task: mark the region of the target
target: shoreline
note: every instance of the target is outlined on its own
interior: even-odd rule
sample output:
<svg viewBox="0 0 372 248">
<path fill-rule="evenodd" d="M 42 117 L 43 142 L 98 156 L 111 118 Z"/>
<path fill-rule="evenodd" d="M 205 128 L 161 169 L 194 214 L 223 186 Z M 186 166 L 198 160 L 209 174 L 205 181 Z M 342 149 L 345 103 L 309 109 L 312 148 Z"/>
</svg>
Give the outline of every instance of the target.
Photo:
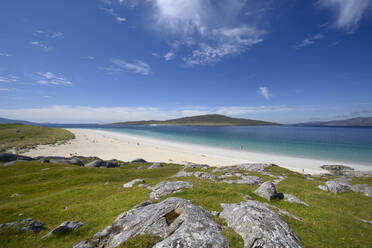
<svg viewBox="0 0 372 248">
<path fill-rule="evenodd" d="M 319 167 L 325 164 L 341 164 L 338 162 L 329 160 L 313 159 L 289 156 L 228 149 L 211 147 L 158 139 L 109 131 L 90 129 L 66 129 L 75 134 L 76 138 L 65 144 L 57 145 L 41 145 L 36 148 L 24 153 L 24 155 L 31 156 L 72 156 L 76 155 L 87 156 L 96 156 L 105 159 L 119 159 L 125 161 L 130 161 L 138 158 L 142 158 L 148 161 L 156 162 L 177 163 L 182 164 L 187 162 L 191 162 L 199 164 L 207 164 L 211 166 L 220 167 L 244 163 L 271 163 L 290 170 L 302 173 L 311 174 L 317 174 L 328 172 Z M 358 170 L 368 171 L 372 169 L 370 166 L 350 163 L 341 163 Z"/>
</svg>

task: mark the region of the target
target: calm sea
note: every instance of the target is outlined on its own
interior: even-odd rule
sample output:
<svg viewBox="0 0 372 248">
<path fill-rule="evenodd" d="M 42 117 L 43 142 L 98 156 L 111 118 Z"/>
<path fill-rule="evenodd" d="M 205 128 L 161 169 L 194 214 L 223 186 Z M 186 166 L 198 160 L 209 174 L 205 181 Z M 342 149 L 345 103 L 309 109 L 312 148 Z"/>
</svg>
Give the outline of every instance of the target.
<svg viewBox="0 0 372 248">
<path fill-rule="evenodd" d="M 71 126 L 64 125 L 59 127 L 89 128 L 137 135 L 173 141 L 191 143 L 223 148 L 287 155 L 306 158 L 327 159 L 337 161 L 358 163 L 372 166 L 372 128 L 348 127 L 314 127 L 284 126 L 232 127 L 171 126 L 144 126 L 106 127 L 90 125 L 81 126 L 77 125 Z"/>
</svg>

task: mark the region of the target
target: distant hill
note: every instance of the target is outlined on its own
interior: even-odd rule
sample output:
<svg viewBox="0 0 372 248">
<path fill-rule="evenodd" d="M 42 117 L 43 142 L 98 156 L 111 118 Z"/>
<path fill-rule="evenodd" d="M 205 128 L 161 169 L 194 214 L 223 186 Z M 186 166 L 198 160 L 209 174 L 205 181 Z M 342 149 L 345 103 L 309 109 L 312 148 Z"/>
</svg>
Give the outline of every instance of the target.
<svg viewBox="0 0 372 248">
<path fill-rule="evenodd" d="M 16 123 L 25 124 L 32 125 L 37 124 L 32 122 L 20 120 L 14 120 L 5 118 L 1 118 L 0 116 L 0 124 L 7 124 Z"/>
<path fill-rule="evenodd" d="M 358 118 L 354 118 L 343 120 L 336 120 L 324 122 L 317 122 L 303 123 L 297 125 L 310 126 L 360 126 L 367 127 L 372 126 L 372 117 L 356 117 Z"/>
<path fill-rule="evenodd" d="M 277 123 L 255 120 L 246 119 L 238 118 L 234 118 L 222 115 L 214 114 L 209 115 L 204 115 L 174 119 L 163 121 L 150 120 L 148 121 L 136 121 L 124 122 L 114 123 L 114 125 L 191 125 L 198 126 L 196 125 L 205 126 L 248 126 L 271 125 L 281 125 Z"/>
</svg>

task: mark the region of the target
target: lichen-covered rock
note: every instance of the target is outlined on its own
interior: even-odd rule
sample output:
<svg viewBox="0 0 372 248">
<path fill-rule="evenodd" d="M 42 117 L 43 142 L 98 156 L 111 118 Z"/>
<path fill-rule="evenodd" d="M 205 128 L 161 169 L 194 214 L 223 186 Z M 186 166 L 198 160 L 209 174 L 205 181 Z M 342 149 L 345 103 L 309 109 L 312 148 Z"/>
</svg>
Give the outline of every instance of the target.
<svg viewBox="0 0 372 248">
<path fill-rule="evenodd" d="M 259 188 L 254 191 L 254 193 L 268 200 L 271 200 L 279 197 L 279 194 L 277 193 L 275 185 L 271 182 L 268 181 L 268 182 L 263 183 Z"/>
<path fill-rule="evenodd" d="M 87 248 L 100 247 L 111 248 L 118 247 L 128 239 L 137 235 L 148 234 L 163 238 L 165 239 L 158 243 L 152 247 L 157 248 L 174 247 L 207 248 L 211 247 L 218 248 L 225 248 L 229 247 L 228 243 L 225 237 L 221 234 L 219 225 L 212 221 L 208 212 L 202 208 L 193 204 L 189 201 L 181 198 L 169 198 L 157 204 L 151 204 L 151 202 L 145 202 L 122 214 L 114 221 L 114 223 L 87 240 L 77 244 L 72 248 Z"/>
<path fill-rule="evenodd" d="M 144 183 L 146 182 L 142 179 L 135 179 L 123 185 L 124 188 L 130 188 L 134 186 L 134 184 L 140 183 Z"/>
<path fill-rule="evenodd" d="M 197 178 L 204 179 L 208 179 L 214 181 L 218 178 L 214 175 L 209 173 L 197 171 L 193 173 L 193 176 Z"/>
<path fill-rule="evenodd" d="M 29 231 L 33 231 L 31 232 L 37 233 L 45 229 L 44 227 L 44 223 L 40 221 L 36 220 L 34 220 L 31 218 L 27 218 L 21 221 L 16 221 L 3 224 L 0 224 L 0 229 L 7 228 L 9 228 L 15 226 L 22 232 Z"/>
<path fill-rule="evenodd" d="M 288 202 L 301 204 L 306 206 L 309 207 L 309 204 L 305 203 L 307 202 L 302 201 L 298 198 L 295 196 L 291 194 L 284 194 L 284 201 L 287 201 Z"/>
<path fill-rule="evenodd" d="M 226 179 L 222 181 L 229 184 L 234 184 L 232 183 L 239 184 L 256 185 L 261 184 L 262 182 L 261 178 L 260 178 L 256 176 L 242 176 L 242 179 L 232 180 L 228 180 Z"/>
<path fill-rule="evenodd" d="M 351 190 L 351 186 L 347 183 L 345 181 L 339 180 L 330 180 L 325 183 L 329 190 L 330 191 L 335 194 L 342 193 Z"/>
<path fill-rule="evenodd" d="M 55 228 L 50 232 L 42 237 L 43 238 L 45 238 L 50 236 L 53 234 L 62 234 L 70 232 L 79 228 L 85 224 L 81 222 L 71 221 L 66 221 L 64 222 Z"/>
<path fill-rule="evenodd" d="M 190 182 L 178 181 L 175 182 L 165 181 L 163 182 L 162 182 L 153 187 L 153 191 L 150 194 L 150 199 L 155 200 L 157 200 L 166 195 L 173 193 L 179 192 L 181 189 L 186 188 L 192 188 L 193 186 L 194 185 Z"/>
<path fill-rule="evenodd" d="M 225 219 L 229 227 L 233 228 L 243 239 L 245 248 L 258 247 L 268 248 L 269 247 L 286 247 L 290 248 L 295 247 L 301 247 L 298 243 L 300 239 L 288 225 L 279 215 L 261 203 L 256 201 L 248 200 L 248 201 L 235 204 L 221 204 L 223 210 L 218 217 Z"/>
</svg>

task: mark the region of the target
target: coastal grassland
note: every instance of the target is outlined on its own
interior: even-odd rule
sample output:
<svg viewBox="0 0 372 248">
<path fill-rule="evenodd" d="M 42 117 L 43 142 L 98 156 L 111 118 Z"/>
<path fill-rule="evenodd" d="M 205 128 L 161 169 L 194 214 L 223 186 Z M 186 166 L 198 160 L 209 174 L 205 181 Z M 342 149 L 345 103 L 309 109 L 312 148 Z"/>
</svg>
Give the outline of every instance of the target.
<svg viewBox="0 0 372 248">
<path fill-rule="evenodd" d="M 64 142 L 74 138 L 74 134 L 64 129 L 43 127 L 39 126 L 35 126 L 20 124 L 0 124 L 0 151 L 5 151 L 9 149 L 13 149 L 16 151 L 32 148 L 38 145 L 43 144 L 53 144 L 59 142 Z"/>
<path fill-rule="evenodd" d="M 64 164 L 43 164 L 36 162 L 19 162 L 12 166 L 0 168 L 0 223 L 4 223 L 29 218 L 43 221 L 48 229 L 38 234 L 28 233 L 19 233 L 16 229 L 0 230 L 0 247 L 68 247 L 91 236 L 113 222 L 119 214 L 148 199 L 150 191 L 136 186 L 132 188 L 122 188 L 123 184 L 140 177 L 152 186 L 164 180 L 193 182 L 193 188 L 163 197 L 158 202 L 170 196 L 186 198 L 208 210 L 222 211 L 220 203 L 239 203 L 247 195 L 261 202 L 268 202 L 252 193 L 259 186 L 252 186 L 231 184 L 192 177 L 176 178 L 169 178 L 180 170 L 182 166 L 168 163 L 164 167 L 151 170 L 137 170 L 138 164 L 128 164 L 118 168 L 87 168 Z M 371 198 L 355 193 L 350 192 L 337 195 L 319 190 L 316 186 L 323 183 L 324 179 L 317 181 L 307 181 L 303 175 L 278 167 L 269 167 L 270 172 L 275 175 L 286 174 L 287 178 L 277 185 L 278 191 L 293 194 L 308 203 L 311 207 L 285 202 L 281 200 L 274 200 L 269 203 L 300 217 L 305 222 L 301 222 L 284 216 L 287 222 L 302 239 L 301 243 L 302 247 L 369 247 L 372 243 L 372 225 L 360 221 L 360 219 L 372 220 Z M 78 230 L 66 235 L 52 236 L 43 240 L 41 237 L 53 228 L 67 220 L 81 221 L 86 224 Z M 231 248 L 243 247 L 243 242 L 240 236 L 227 226 L 223 219 L 212 216 L 213 220 L 222 226 L 222 232 L 228 240 Z M 143 235 L 132 238 L 119 247 L 151 247 L 160 239 L 149 235 Z M 243 172 L 247 175 L 258 175 L 265 181 L 274 179 L 272 177 L 250 172 Z M 362 180 L 366 183 L 371 183 L 371 178 Z M 18 197 L 9 197 L 14 193 L 19 193 Z M 208 173 L 212 173 L 212 169 L 208 169 Z"/>
</svg>

